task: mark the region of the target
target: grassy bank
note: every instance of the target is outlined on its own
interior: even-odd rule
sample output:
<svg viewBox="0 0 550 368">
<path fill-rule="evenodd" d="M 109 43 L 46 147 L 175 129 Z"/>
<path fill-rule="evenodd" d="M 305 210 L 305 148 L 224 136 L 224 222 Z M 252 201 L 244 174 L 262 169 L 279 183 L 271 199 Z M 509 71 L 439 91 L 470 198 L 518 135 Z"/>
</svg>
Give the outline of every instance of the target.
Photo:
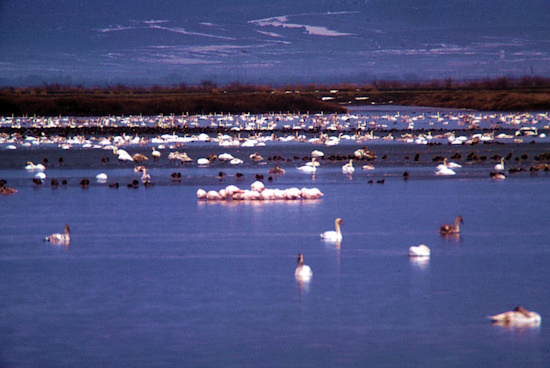
<svg viewBox="0 0 550 368">
<path fill-rule="evenodd" d="M 198 86 L 153 87 L 139 88 L 120 86 L 101 88 L 89 88 L 67 87 L 58 85 L 28 88 L 0 88 L 0 115 L 78 116 L 182 114 L 296 112 L 345 112 L 348 106 L 387 104 L 472 109 L 487 111 L 511 111 L 550 110 L 550 80 L 537 78 L 533 79 L 510 80 L 502 79 L 457 84 L 449 80 L 424 84 L 405 84 L 397 82 L 379 82 L 367 85 L 344 84 L 327 86 L 307 85 L 288 86 L 280 88 L 234 84 L 222 87 L 206 82 Z"/>
</svg>

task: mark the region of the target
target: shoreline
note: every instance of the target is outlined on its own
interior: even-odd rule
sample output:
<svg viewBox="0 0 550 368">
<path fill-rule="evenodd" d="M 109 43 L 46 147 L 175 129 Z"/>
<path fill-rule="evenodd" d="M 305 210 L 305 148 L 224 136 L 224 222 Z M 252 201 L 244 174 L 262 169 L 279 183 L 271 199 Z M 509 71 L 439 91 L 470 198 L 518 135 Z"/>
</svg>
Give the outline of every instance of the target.
<svg viewBox="0 0 550 368">
<path fill-rule="evenodd" d="M 297 86 L 290 88 L 271 88 L 259 86 L 247 86 L 234 89 L 221 87 L 204 90 L 191 89 L 181 90 L 167 87 L 149 90 L 120 87 L 113 89 L 51 88 L 33 88 L 25 89 L 5 88 L 0 90 L 0 116 L 72 116 L 155 115 L 239 114 L 244 113 L 256 114 L 269 113 L 347 113 L 350 107 L 373 106 L 407 106 L 474 110 L 481 111 L 545 111 L 550 109 L 550 85 L 527 87 L 522 86 L 502 88 L 468 87 L 424 87 L 412 86 L 384 87 L 344 85 L 340 86 L 318 88 L 314 86 Z"/>
</svg>

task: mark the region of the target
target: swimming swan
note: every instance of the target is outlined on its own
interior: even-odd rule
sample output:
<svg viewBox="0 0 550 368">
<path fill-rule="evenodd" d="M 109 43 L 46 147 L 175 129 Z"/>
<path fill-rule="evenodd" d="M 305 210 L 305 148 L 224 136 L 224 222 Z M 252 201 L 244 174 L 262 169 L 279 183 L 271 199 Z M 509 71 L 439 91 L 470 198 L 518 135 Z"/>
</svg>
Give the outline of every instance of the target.
<svg viewBox="0 0 550 368">
<path fill-rule="evenodd" d="M 461 216 L 457 216 L 455 220 L 455 224 L 454 225 L 448 224 L 441 225 L 439 232 L 442 235 L 458 234 L 460 231 L 459 225 L 460 223 L 464 223 L 462 218 Z"/>
<path fill-rule="evenodd" d="M 500 163 L 495 165 L 494 168 L 495 170 L 499 171 L 503 171 L 505 170 L 504 165 L 504 158 L 501 158 Z"/>
<path fill-rule="evenodd" d="M 295 271 L 295 275 L 296 279 L 303 281 L 308 281 L 310 280 L 312 276 L 312 272 L 311 268 L 307 265 L 303 265 L 303 256 L 301 252 L 300 254 L 299 252 L 297 262 L 298 260 L 298 265 Z"/>
<path fill-rule="evenodd" d="M 495 315 L 486 317 L 492 320 L 494 325 L 498 325 L 506 327 L 536 327 L 540 326 L 541 322 L 541 317 L 539 313 L 533 312 L 528 311 L 521 306 L 517 306 L 513 311 L 509 311 Z"/>
<path fill-rule="evenodd" d="M 421 244 L 417 246 L 411 246 L 409 249 L 409 256 L 412 257 L 430 257 L 430 250 L 426 245 L 422 244 Z"/>
<path fill-rule="evenodd" d="M 316 170 L 316 159 L 314 158 L 313 157 L 311 161 L 312 165 L 308 165 L 307 163 L 306 165 L 296 168 L 302 172 L 310 174 L 315 174 Z"/>
<path fill-rule="evenodd" d="M 55 244 L 60 244 L 69 245 L 70 241 L 70 230 L 69 225 L 65 225 L 65 232 L 64 234 L 56 233 L 46 236 L 44 240 Z"/>
<path fill-rule="evenodd" d="M 320 234 L 321 238 L 328 241 L 338 241 L 343 239 L 340 229 L 340 224 L 344 224 L 341 218 L 337 218 L 335 221 L 335 227 L 336 231 L 324 231 L 326 232 Z"/>
<path fill-rule="evenodd" d="M 353 160 L 350 159 L 348 163 L 342 166 L 342 170 L 343 174 L 348 174 L 352 175 L 355 170 L 353 166 Z"/>
</svg>

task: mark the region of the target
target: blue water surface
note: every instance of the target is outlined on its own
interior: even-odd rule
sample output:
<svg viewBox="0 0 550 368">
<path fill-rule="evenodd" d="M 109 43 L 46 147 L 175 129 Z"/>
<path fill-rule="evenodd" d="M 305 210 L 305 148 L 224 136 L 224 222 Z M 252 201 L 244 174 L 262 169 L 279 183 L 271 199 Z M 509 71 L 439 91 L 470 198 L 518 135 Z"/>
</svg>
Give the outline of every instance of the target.
<svg viewBox="0 0 550 368">
<path fill-rule="evenodd" d="M 301 367 L 366 366 L 413 367 L 516 366 L 545 367 L 550 360 L 550 335 L 547 325 L 550 271 L 549 176 L 520 177 L 498 182 L 485 178 L 449 179 L 417 179 L 387 178 L 384 184 L 371 184 L 359 177 L 339 176 L 283 176 L 267 187 L 317 186 L 325 195 L 316 201 L 247 202 L 199 202 L 195 194 L 201 183 L 189 180 L 179 184 L 133 189 L 92 185 L 88 190 L 75 185 L 56 188 L 23 186 L 16 195 L 1 198 L 0 246 L 0 365 L 4 367 L 117 366 L 150 367 L 192 366 L 197 367 Z M 508 328 L 493 326 L 485 317 L 521 306 L 541 313 L 543 322 L 539 328 Z M 464 219 L 460 238 L 441 238 L 437 228 L 460 214 Z M 65 222 L 71 225 L 71 242 L 68 248 L 43 242 L 45 234 L 61 231 Z M 319 233 L 333 229 L 335 217 L 342 217 L 344 238 L 340 245 L 321 241 Z M 314 273 L 310 283 L 298 282 L 293 276 L 299 251 Z M 432 249 L 431 259 L 420 261 L 408 258 L 408 247 L 424 243 Z M 210 186 L 221 190 L 223 182 Z"/>
</svg>

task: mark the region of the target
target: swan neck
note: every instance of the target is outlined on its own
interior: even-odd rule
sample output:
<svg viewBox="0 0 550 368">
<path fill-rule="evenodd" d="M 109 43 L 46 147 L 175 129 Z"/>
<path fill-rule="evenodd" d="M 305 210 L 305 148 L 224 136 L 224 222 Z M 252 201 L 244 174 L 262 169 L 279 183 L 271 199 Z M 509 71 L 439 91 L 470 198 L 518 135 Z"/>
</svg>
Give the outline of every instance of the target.
<svg viewBox="0 0 550 368">
<path fill-rule="evenodd" d="M 338 221 L 335 221 L 335 226 L 336 232 L 339 236 L 341 234 L 340 225 Z"/>
</svg>

